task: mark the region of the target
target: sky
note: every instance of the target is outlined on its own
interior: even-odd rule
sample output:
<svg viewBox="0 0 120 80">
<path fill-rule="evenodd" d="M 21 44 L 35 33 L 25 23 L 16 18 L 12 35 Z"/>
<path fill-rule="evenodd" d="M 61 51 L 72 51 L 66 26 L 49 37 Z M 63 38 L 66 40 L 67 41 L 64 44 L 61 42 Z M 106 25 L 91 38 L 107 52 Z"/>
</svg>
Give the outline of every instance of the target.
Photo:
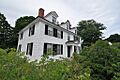
<svg viewBox="0 0 120 80">
<path fill-rule="evenodd" d="M 38 13 L 38 9 L 40 8 L 44 8 L 45 12 L 45 15 L 51 11 L 56 11 L 59 16 L 58 21 L 60 22 L 64 22 L 68 20 L 71 22 L 72 27 L 73 27 L 77 26 L 78 22 L 82 20 L 86 20 L 93 19 L 98 22 L 101 23 L 103 23 L 107 28 L 107 29 L 103 31 L 103 36 L 108 37 L 112 34 L 119 33 L 120 33 L 120 0 L 1 0 L 0 3 L 0 12 L 6 16 L 8 22 L 13 26 L 15 25 L 15 21 L 20 17 L 25 16 L 32 16 L 37 17 Z"/>
</svg>

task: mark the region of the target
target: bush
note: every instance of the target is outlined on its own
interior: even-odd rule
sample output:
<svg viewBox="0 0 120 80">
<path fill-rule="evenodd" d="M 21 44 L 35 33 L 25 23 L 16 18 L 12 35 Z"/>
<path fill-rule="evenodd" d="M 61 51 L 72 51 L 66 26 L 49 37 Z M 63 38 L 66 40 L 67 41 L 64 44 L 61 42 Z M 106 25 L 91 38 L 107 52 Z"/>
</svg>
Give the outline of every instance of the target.
<svg viewBox="0 0 120 80">
<path fill-rule="evenodd" d="M 38 63 L 35 61 L 31 62 L 24 56 L 23 56 L 24 54 L 17 52 L 16 53 L 14 49 L 12 49 L 6 50 L 0 49 L 0 80 L 89 80 L 90 78 L 90 72 L 89 68 L 85 65 L 86 61 L 85 62 L 83 57 L 83 59 L 77 59 L 77 57 L 76 55 L 79 55 L 77 54 L 76 53 L 74 57 L 70 59 L 56 60 L 47 60 L 46 61 L 47 57 L 43 57 L 39 63 Z M 81 63 L 78 62 L 82 61 L 81 62 Z"/>
<path fill-rule="evenodd" d="M 120 78 L 120 50 L 116 47 L 112 45 L 108 45 L 110 44 L 106 41 L 102 41 L 100 40 L 96 42 L 96 43 L 89 47 L 84 49 L 81 53 L 80 55 L 85 56 L 90 63 L 87 65 L 89 65 L 91 70 L 91 75 L 90 73 L 91 77 L 91 80 L 113 80 L 111 79 L 119 80 Z"/>
</svg>

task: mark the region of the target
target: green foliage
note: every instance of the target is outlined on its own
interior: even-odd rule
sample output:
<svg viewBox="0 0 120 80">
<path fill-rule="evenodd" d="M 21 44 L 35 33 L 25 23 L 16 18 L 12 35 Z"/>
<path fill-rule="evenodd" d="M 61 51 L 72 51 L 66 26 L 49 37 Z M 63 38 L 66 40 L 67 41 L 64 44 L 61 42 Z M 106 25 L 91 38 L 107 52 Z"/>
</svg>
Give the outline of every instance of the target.
<svg viewBox="0 0 120 80">
<path fill-rule="evenodd" d="M 120 42 L 120 35 L 118 34 L 112 34 L 114 35 L 110 35 L 110 37 L 106 39 L 108 41 L 113 43 L 118 42 Z"/>
<path fill-rule="evenodd" d="M 35 80 L 39 79 L 37 77 L 37 75 L 34 75 L 39 72 L 35 70 L 38 70 L 33 68 L 37 67 L 31 62 L 32 63 L 28 63 L 28 61 L 26 57 L 22 58 L 23 55 L 21 54 L 17 54 L 19 53 L 12 51 L 14 50 L 9 51 L 9 53 L 8 53 L 4 50 L 0 49 L 0 80 L 30 80 L 28 79 L 32 80 L 36 79 Z"/>
<path fill-rule="evenodd" d="M 56 60 L 52 60 L 52 59 L 47 61 L 44 60 L 46 59 L 41 59 L 40 64 L 41 64 L 40 68 L 40 72 L 42 69 L 42 73 L 41 76 L 42 76 L 41 80 L 90 80 L 90 71 L 89 67 L 85 65 L 85 61 L 81 59 L 79 59 L 76 57 L 80 55 L 76 54 L 76 56 L 75 56 L 71 59 Z M 46 62 L 46 65 L 45 63 Z"/>
<path fill-rule="evenodd" d="M 112 46 L 117 48 L 120 49 L 120 42 L 116 42 L 118 43 L 112 43 Z"/>
<path fill-rule="evenodd" d="M 15 53 L 15 49 L 11 49 L 7 50 L 0 49 L 0 80 L 90 80 L 90 71 L 89 67 L 85 65 L 87 61 L 86 61 L 84 57 L 81 56 L 81 59 L 79 59 L 80 55 L 76 54 L 75 55 L 73 58 L 69 59 L 58 60 L 48 59 L 48 57 L 43 57 L 39 63 L 36 63 L 36 61 L 31 62 L 24 56 L 23 56 L 24 54 L 16 52 Z"/>
<path fill-rule="evenodd" d="M 9 48 L 13 47 L 12 44 L 13 34 L 13 30 L 14 28 L 10 26 L 10 25 L 6 20 L 5 16 L 4 15 L 0 13 L 0 47 L 3 48 Z"/>
<path fill-rule="evenodd" d="M 15 25 L 15 29 L 13 31 L 14 35 L 13 33 L 13 38 L 15 39 L 12 40 L 14 48 L 17 48 L 18 40 L 18 32 L 25 27 L 35 19 L 35 17 L 31 16 L 23 16 L 25 17 L 21 17 L 17 19 Z"/>
<path fill-rule="evenodd" d="M 105 28 L 103 24 L 99 23 L 95 22 L 97 21 L 91 20 L 84 20 L 80 22 L 79 21 L 77 28 L 78 30 L 77 34 L 82 37 L 83 42 L 82 46 L 89 46 L 93 43 L 94 43 L 98 40 L 102 38 L 102 31 L 100 31 L 105 29 Z"/>
<path fill-rule="evenodd" d="M 92 46 L 88 47 L 82 51 L 81 55 L 86 56 L 87 60 L 91 62 L 90 63 L 89 65 L 91 70 L 91 80 L 119 80 L 120 76 L 119 73 L 120 75 L 120 50 L 117 48 L 113 46 L 109 45 L 107 41 L 99 41 L 101 40 L 98 41 L 94 44 Z"/>
<path fill-rule="evenodd" d="M 31 16 L 23 16 L 25 17 L 21 17 L 16 20 L 15 27 L 15 31 L 18 32 L 25 27 L 35 19 L 35 17 Z"/>
</svg>

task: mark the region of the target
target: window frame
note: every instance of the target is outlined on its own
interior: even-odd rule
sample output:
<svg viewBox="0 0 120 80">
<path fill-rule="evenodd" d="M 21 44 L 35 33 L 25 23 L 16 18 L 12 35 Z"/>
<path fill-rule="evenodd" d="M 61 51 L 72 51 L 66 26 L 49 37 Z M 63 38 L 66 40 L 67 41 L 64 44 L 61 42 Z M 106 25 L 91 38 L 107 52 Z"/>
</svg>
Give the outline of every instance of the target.
<svg viewBox="0 0 120 80">
<path fill-rule="evenodd" d="M 45 35 L 46 35 L 58 38 L 63 39 L 63 31 L 59 30 L 58 29 L 49 27 L 46 23 L 45 25 L 45 31 L 44 29 L 45 33 L 44 31 Z"/>
<path fill-rule="evenodd" d="M 43 48 L 44 52 L 43 50 L 44 53 L 42 54 L 47 54 L 48 50 L 49 50 L 48 45 L 52 46 L 51 47 L 50 50 L 54 51 L 53 52 L 52 56 L 53 54 L 53 56 L 58 55 L 63 55 L 63 44 L 56 44 L 48 43 L 44 43 L 44 50 Z"/>
<path fill-rule="evenodd" d="M 20 33 L 20 40 L 24 39 L 23 38 L 23 33 L 24 32 Z"/>
<path fill-rule="evenodd" d="M 27 46 L 26 55 L 28 55 L 32 56 L 33 50 L 33 42 L 29 43 L 27 43 Z"/>
<path fill-rule="evenodd" d="M 35 25 L 33 25 L 33 26 L 29 28 L 29 36 L 31 36 L 35 34 Z"/>
</svg>

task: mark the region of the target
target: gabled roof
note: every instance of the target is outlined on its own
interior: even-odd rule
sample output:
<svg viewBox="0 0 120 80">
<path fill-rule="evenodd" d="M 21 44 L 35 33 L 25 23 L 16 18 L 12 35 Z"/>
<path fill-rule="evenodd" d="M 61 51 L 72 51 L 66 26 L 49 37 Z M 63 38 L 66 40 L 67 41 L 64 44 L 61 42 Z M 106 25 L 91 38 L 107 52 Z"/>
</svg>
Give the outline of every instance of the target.
<svg viewBox="0 0 120 80">
<path fill-rule="evenodd" d="M 55 17 L 59 17 L 57 13 L 54 11 L 52 11 L 45 16 L 46 17 L 50 15 L 55 15 Z"/>
<path fill-rule="evenodd" d="M 36 17 L 36 19 L 29 24 L 20 31 L 19 31 L 18 35 L 19 34 L 27 29 L 32 26 L 36 23 L 40 21 L 45 23 L 46 24 L 50 25 L 54 28 L 56 28 L 71 34 L 76 35 L 76 34 L 64 28 L 59 25 L 53 23 L 49 21 L 42 17 L 38 17 L 40 16 Z"/>
</svg>

